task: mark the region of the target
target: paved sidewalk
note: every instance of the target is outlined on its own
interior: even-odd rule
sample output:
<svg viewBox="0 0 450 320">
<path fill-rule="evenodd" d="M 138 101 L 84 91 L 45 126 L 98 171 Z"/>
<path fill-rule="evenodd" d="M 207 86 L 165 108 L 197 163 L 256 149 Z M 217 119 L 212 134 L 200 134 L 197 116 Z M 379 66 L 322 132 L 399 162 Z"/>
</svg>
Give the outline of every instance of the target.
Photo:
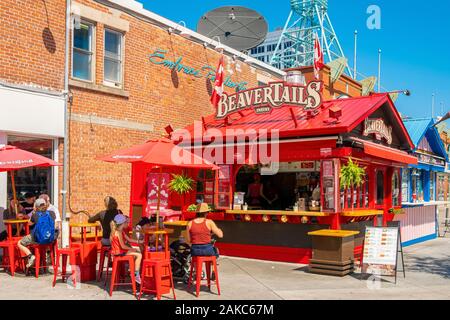
<svg viewBox="0 0 450 320">
<path fill-rule="evenodd" d="M 306 266 L 302 265 L 283 263 L 276 263 L 253 260 L 224 257 L 221 258 L 219 267 L 222 296 L 217 296 L 213 286 L 213 293 L 208 292 L 205 286 L 200 295 L 200 299 L 255 299 L 259 300 L 272 299 L 420 299 L 450 299 L 450 238 L 432 240 L 431 241 L 410 247 L 405 248 L 406 279 L 399 273 L 397 286 L 393 283 L 395 279 L 385 278 L 381 281 L 359 280 L 359 274 L 340 278 L 305 273 Z M 51 287 L 52 275 L 46 275 L 37 279 L 20 275 L 13 278 L 6 273 L 0 272 L 0 299 L 77 299 L 82 300 L 105 299 L 111 299 L 101 285 L 96 283 L 82 284 L 80 289 L 69 289 L 64 283 L 58 282 L 55 288 Z M 186 285 L 179 283 L 176 292 L 178 300 L 197 299 L 191 294 L 186 292 Z M 130 292 L 120 291 L 115 291 L 112 300 L 135 299 Z"/>
</svg>

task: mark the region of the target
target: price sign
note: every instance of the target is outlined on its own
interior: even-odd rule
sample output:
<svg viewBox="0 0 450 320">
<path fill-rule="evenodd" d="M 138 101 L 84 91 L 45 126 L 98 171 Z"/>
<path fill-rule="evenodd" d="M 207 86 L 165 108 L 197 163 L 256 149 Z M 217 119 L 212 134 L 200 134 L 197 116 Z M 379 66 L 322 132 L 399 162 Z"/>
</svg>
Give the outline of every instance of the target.
<svg viewBox="0 0 450 320">
<path fill-rule="evenodd" d="M 363 252 L 363 273 L 377 274 L 391 276 L 395 275 L 397 264 L 398 242 L 399 228 L 379 227 L 368 227 L 366 228 Z"/>
</svg>

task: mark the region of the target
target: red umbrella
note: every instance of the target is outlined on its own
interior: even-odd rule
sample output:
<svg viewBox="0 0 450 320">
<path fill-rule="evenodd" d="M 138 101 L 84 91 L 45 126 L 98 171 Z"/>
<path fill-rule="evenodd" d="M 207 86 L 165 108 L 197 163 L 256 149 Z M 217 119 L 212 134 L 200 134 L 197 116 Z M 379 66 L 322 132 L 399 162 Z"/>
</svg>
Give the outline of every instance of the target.
<svg viewBox="0 0 450 320">
<path fill-rule="evenodd" d="M 48 158 L 18 148 L 14 146 L 7 145 L 0 148 L 0 172 L 10 171 L 12 184 L 13 193 L 16 215 L 17 213 L 17 208 L 16 201 L 17 203 L 15 184 L 14 175 L 14 171 L 24 168 L 33 167 L 39 167 L 60 166 L 60 164 Z"/>
<path fill-rule="evenodd" d="M 220 169 L 216 165 L 174 144 L 173 141 L 165 138 L 161 138 L 159 139 L 152 139 L 143 144 L 137 145 L 127 149 L 119 150 L 108 156 L 96 158 L 99 160 L 110 162 L 143 163 L 148 163 L 160 168 L 160 174 L 162 173 L 162 167 L 176 167 L 217 170 Z M 157 213 L 157 221 L 159 222 L 160 201 L 161 181 L 161 176 L 159 174 L 158 190 Z"/>
</svg>

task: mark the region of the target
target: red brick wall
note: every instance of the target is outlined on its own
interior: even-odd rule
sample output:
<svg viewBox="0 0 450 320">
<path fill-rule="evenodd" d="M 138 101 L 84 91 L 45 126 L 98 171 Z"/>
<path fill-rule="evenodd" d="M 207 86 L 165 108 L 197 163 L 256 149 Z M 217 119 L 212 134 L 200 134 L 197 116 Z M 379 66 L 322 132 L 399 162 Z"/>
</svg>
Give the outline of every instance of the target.
<svg viewBox="0 0 450 320">
<path fill-rule="evenodd" d="M 59 0 L 41 0 L 37 1 L 23 0 L 0 0 L 0 79 L 13 83 L 26 84 L 31 84 L 54 89 L 62 90 L 64 85 L 64 61 L 65 39 L 65 1 Z"/>
<path fill-rule="evenodd" d="M 129 98 L 71 86 L 73 100 L 72 113 L 130 121 L 154 126 L 153 132 L 136 131 L 102 125 L 71 121 L 70 175 L 71 193 L 71 205 L 74 210 L 86 209 L 92 212 L 102 209 L 104 196 L 110 195 L 116 198 L 124 212 L 128 212 L 129 206 L 130 165 L 119 165 L 103 163 L 94 159 L 98 155 L 106 154 L 120 148 L 143 142 L 152 137 L 160 137 L 166 125 L 171 124 L 175 128 L 183 127 L 214 111 L 210 104 L 206 78 L 196 78 L 181 73 L 172 73 L 169 69 L 149 63 L 148 55 L 158 48 L 171 51 L 166 56 L 173 60 L 183 55 L 183 63 L 198 69 L 207 64 L 216 68 L 220 55 L 212 49 L 205 49 L 202 44 L 193 42 L 174 34 L 170 35 L 164 30 L 122 12 L 121 18 L 130 22 L 130 30 L 125 35 L 124 90 L 129 93 Z M 104 25 L 96 23 L 96 73 L 95 85 L 102 86 L 103 81 L 103 43 Z M 248 87 L 256 86 L 258 82 L 255 70 L 240 62 L 242 72 L 234 71 L 232 78 L 233 82 L 248 81 Z M 89 0 L 79 0 L 83 4 L 108 13 L 108 9 Z M 226 92 L 233 90 L 225 87 Z"/>
</svg>

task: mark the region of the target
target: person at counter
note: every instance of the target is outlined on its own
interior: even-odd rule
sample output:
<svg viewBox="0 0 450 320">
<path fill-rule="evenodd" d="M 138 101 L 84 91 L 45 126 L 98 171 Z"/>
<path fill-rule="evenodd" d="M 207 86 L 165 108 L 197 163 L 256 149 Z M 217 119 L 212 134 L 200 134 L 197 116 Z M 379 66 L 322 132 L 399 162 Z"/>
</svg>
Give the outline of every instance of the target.
<svg viewBox="0 0 450 320">
<path fill-rule="evenodd" d="M 3 213 L 3 220 L 17 219 L 22 220 L 20 219 L 28 218 L 25 214 L 25 212 L 23 208 L 18 201 L 16 201 L 18 214 L 16 216 L 15 207 L 14 203 L 15 205 L 14 199 L 10 199 L 9 205 L 8 209 L 5 209 Z M 7 239 L 8 235 L 6 230 L 5 230 L 0 233 L 0 241 L 3 241 Z M 16 225 L 12 225 L 12 232 L 14 236 L 17 232 L 17 230 Z M 21 229 L 21 235 L 25 235 L 25 229 Z"/>
<path fill-rule="evenodd" d="M 262 204 L 261 198 L 262 192 L 262 188 L 263 186 L 261 182 L 261 176 L 258 174 L 254 174 L 253 179 L 254 177 L 254 182 L 248 185 L 248 193 L 247 191 L 248 205 L 251 206 L 256 207 L 260 207 Z"/>
<path fill-rule="evenodd" d="M 34 209 L 34 204 L 36 200 L 36 196 L 33 193 L 27 192 L 24 197 L 25 201 L 23 201 L 22 200 L 21 205 L 24 209 L 24 211 L 26 215 L 31 216 L 35 208 Z"/>
<path fill-rule="evenodd" d="M 211 242 L 211 233 L 215 234 L 218 238 L 223 238 L 223 232 L 212 220 L 205 218 L 210 211 L 209 207 L 207 203 L 202 203 L 197 206 L 197 217 L 189 222 L 187 226 L 187 242 L 191 244 L 191 256 L 214 256 L 218 257 L 218 251 Z"/>
<path fill-rule="evenodd" d="M 261 189 L 261 197 L 264 199 L 265 203 L 264 208 L 267 209 L 278 209 L 279 207 L 279 197 L 276 189 L 273 184 L 272 180 L 268 180 L 265 184 Z"/>
</svg>

